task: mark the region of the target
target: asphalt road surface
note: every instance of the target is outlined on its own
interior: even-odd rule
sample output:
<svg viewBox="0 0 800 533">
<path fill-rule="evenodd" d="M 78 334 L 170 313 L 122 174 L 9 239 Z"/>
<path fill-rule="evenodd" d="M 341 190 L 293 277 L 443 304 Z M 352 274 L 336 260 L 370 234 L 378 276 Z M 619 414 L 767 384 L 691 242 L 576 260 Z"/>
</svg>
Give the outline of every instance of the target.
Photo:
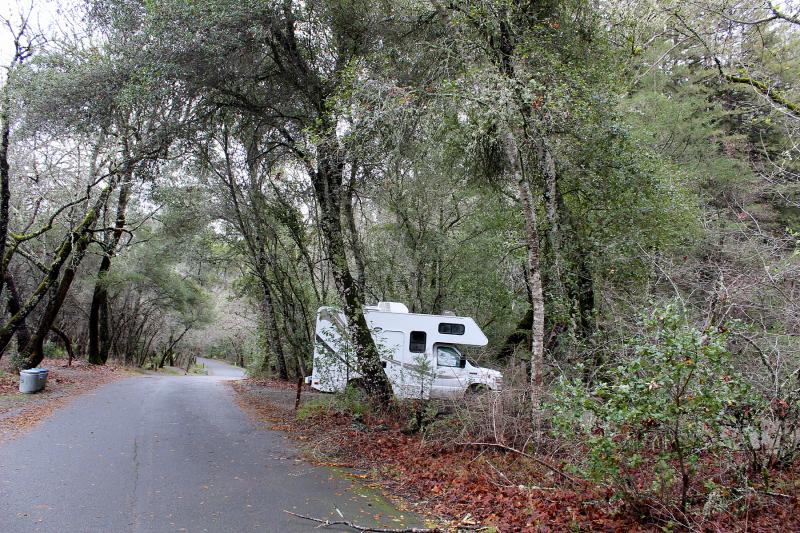
<svg viewBox="0 0 800 533">
<path fill-rule="evenodd" d="M 240 376 L 242 370 L 206 359 L 210 377 L 139 376 L 112 383 L 78 399 L 23 436 L 0 446 L 0 533 L 31 532 L 230 532 L 245 531 L 278 532 L 322 531 L 315 524 L 287 515 L 283 510 L 334 520 L 344 518 L 358 523 L 396 528 L 419 524 L 413 517 L 395 510 L 378 495 L 341 472 L 305 463 L 282 432 L 257 428 L 234 403 L 233 392 L 224 380 Z M 346 531 L 339 526 L 324 531 Z"/>
<path fill-rule="evenodd" d="M 197 359 L 197 363 L 202 364 L 206 367 L 208 376 L 233 379 L 237 379 L 245 377 L 245 373 L 242 368 L 233 366 L 213 359 L 198 357 Z"/>
</svg>

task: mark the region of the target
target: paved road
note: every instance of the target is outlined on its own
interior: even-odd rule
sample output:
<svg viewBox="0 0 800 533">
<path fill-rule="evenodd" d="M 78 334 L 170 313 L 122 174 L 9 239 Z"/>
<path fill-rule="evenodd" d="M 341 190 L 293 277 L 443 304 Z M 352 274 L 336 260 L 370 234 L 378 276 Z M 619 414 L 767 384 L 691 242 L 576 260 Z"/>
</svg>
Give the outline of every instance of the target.
<svg viewBox="0 0 800 533">
<path fill-rule="evenodd" d="M 233 366 L 213 359 L 198 357 L 197 362 L 204 365 L 208 372 L 208 376 L 228 378 L 234 378 L 236 379 L 245 377 L 245 373 L 242 368 Z"/>
<path fill-rule="evenodd" d="M 22 437 L 0 446 L 0 533 L 31 532 L 232 532 L 241 531 L 284 532 L 321 531 L 312 524 L 282 513 L 284 509 L 319 517 L 340 518 L 337 509 L 348 519 L 362 523 L 374 523 L 373 514 L 387 527 L 399 527 L 406 519 L 374 494 L 338 472 L 302 462 L 283 433 L 255 427 L 234 403 L 231 387 L 218 377 L 178 377 L 142 376 L 115 382 L 83 396 Z M 212 374 L 237 371 L 220 367 L 213 361 Z"/>
</svg>

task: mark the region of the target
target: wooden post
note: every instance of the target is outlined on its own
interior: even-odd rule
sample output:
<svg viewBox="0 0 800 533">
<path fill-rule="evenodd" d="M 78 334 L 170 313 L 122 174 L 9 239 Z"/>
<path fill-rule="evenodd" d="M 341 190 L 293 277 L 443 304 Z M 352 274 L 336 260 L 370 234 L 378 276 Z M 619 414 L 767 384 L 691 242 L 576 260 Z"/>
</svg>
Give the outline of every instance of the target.
<svg viewBox="0 0 800 533">
<path fill-rule="evenodd" d="M 298 376 L 297 380 L 297 384 L 295 404 L 294 408 L 296 412 L 298 409 L 300 404 L 301 398 L 302 387 L 304 379 L 302 376 Z"/>
</svg>

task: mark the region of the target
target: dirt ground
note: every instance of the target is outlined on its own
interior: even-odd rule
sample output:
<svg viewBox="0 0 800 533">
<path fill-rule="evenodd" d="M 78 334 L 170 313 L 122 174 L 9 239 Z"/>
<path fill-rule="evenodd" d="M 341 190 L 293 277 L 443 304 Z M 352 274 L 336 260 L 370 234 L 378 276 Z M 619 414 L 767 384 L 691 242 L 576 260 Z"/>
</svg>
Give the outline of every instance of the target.
<svg viewBox="0 0 800 533">
<path fill-rule="evenodd" d="M 66 359 L 45 359 L 40 367 L 50 370 L 46 390 L 31 394 L 23 394 L 18 391 L 19 375 L 5 367 L 0 368 L 0 443 L 13 438 L 46 419 L 57 409 L 67 404 L 76 397 L 112 381 L 132 375 L 129 370 L 112 364 L 101 366 L 91 365 L 83 361 L 74 361 L 68 368 Z"/>
<path fill-rule="evenodd" d="M 296 400 L 297 388 L 296 383 L 291 383 L 284 381 L 269 379 L 255 379 L 251 378 L 239 382 L 235 382 L 235 387 L 239 393 L 242 393 L 262 401 L 267 402 L 274 407 L 289 412 L 294 410 Z M 301 405 L 306 402 L 312 399 L 330 397 L 330 395 L 314 391 L 304 384 L 301 389 Z"/>
</svg>

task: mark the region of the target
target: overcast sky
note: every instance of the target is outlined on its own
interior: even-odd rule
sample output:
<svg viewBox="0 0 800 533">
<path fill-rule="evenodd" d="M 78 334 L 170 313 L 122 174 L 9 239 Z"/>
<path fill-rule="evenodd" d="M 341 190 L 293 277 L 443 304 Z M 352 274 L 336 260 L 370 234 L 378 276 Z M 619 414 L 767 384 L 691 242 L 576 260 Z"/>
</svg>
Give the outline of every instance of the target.
<svg viewBox="0 0 800 533">
<path fill-rule="evenodd" d="M 75 5 L 76 0 L 0 0 L 0 15 L 5 20 L 9 20 L 14 28 L 18 28 L 22 14 L 31 13 L 30 20 L 30 25 L 45 35 L 52 35 L 57 28 L 59 19 L 63 17 L 63 13 Z M 0 29 L 0 65 L 6 66 L 11 60 L 13 53 L 13 40 L 7 27 L 3 25 Z"/>
</svg>

